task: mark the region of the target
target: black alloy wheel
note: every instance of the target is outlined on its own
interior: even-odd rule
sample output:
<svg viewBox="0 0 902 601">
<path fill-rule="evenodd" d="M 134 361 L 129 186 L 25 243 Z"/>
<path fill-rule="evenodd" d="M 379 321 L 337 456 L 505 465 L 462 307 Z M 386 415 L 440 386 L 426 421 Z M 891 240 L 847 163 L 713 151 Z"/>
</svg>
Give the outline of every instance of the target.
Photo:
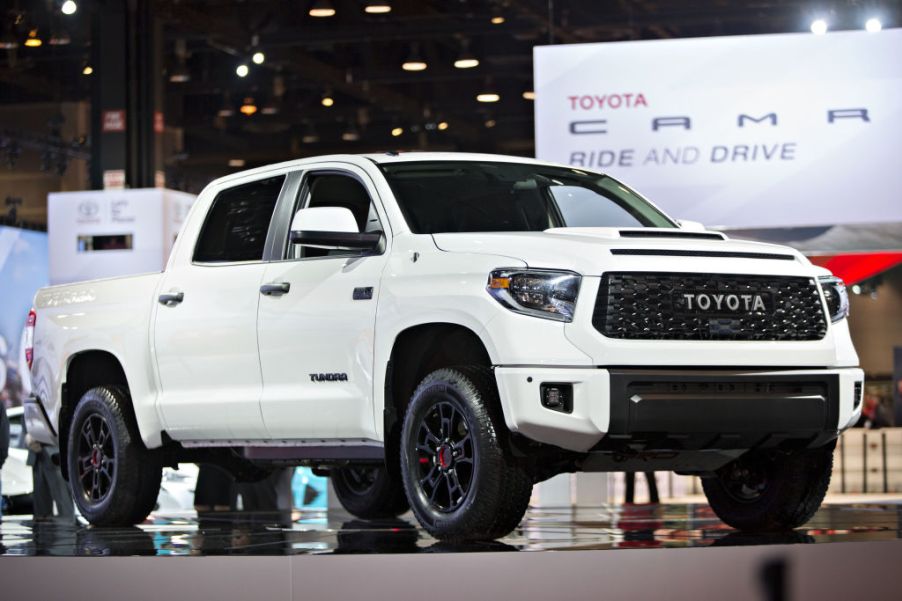
<svg viewBox="0 0 902 601">
<path fill-rule="evenodd" d="M 525 467 L 512 455 L 493 372 L 477 365 L 437 369 L 425 377 L 415 391 L 406 410 L 401 435 L 401 471 L 410 507 L 423 527 L 435 538 L 456 542 L 490 540 L 506 535 L 519 524 L 527 508 L 532 489 L 532 477 Z"/>
<path fill-rule="evenodd" d="M 422 500 L 430 505 L 435 511 L 447 513 L 456 510 L 466 499 L 474 481 L 474 473 L 478 466 L 466 417 L 450 399 L 434 404 L 432 411 L 420 417 L 416 441 L 418 491 L 422 496 Z"/>
<path fill-rule="evenodd" d="M 739 530 L 754 532 L 775 532 L 791 530 L 804 524 L 812 518 L 823 500 L 830 482 L 835 444 L 835 440 L 822 447 L 811 449 L 760 451 L 749 452 L 718 470 L 713 476 L 702 479 L 702 485 L 710 506 L 722 521 Z"/>
<path fill-rule="evenodd" d="M 365 519 L 376 519 L 395 518 L 409 509 L 400 479 L 392 475 L 382 463 L 371 465 L 354 465 L 333 469 L 330 475 L 334 489 L 339 501 L 348 512 L 357 517 Z"/>
<path fill-rule="evenodd" d="M 91 524 L 99 526 L 130 526 L 144 521 L 155 505 L 161 481 L 162 467 L 158 451 L 148 450 L 140 437 L 127 390 L 116 386 L 101 386 L 86 391 L 75 407 L 70 425 L 67 449 L 67 463 L 71 492 L 79 511 Z"/>
<path fill-rule="evenodd" d="M 79 492 L 88 501 L 92 503 L 98 503 L 106 499 L 113 487 L 116 474 L 116 449 L 109 424 L 104 416 L 93 412 L 84 420 L 79 433 L 77 461 L 78 472 L 76 478 L 81 487 Z"/>
</svg>

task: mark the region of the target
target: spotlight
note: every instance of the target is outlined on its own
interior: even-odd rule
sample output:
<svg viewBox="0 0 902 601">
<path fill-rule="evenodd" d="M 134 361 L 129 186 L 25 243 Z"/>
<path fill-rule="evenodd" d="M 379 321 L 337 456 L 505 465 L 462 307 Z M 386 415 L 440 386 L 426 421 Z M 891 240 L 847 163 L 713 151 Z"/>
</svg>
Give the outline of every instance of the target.
<svg viewBox="0 0 902 601">
<path fill-rule="evenodd" d="M 34 48 L 42 46 L 43 41 L 38 35 L 38 31 L 36 28 L 29 31 L 28 36 L 24 43 L 25 46 Z"/>
<path fill-rule="evenodd" d="M 484 122 L 484 126 L 487 128 L 492 128 L 496 126 L 496 120 L 492 119 L 489 119 Z"/>
<path fill-rule="evenodd" d="M 822 35 L 826 33 L 828 29 L 828 23 L 823 19 L 815 19 L 811 24 L 810 29 L 813 34 L 818 35 Z"/>
<path fill-rule="evenodd" d="M 85 64 L 82 70 L 82 74 L 86 76 L 92 75 L 93 73 L 93 69 L 91 65 L 89 64 Z"/>
<path fill-rule="evenodd" d="M 448 122 L 444 121 L 440 122 L 439 122 L 437 126 L 438 130 L 442 131 L 446 130 L 450 127 L 449 126 Z"/>
<path fill-rule="evenodd" d="M 332 107 L 334 104 L 334 100 L 329 94 L 325 94 L 327 95 L 324 95 L 321 101 L 322 106 L 327 107 Z"/>
<path fill-rule="evenodd" d="M 240 168 L 245 166 L 246 162 L 244 159 L 230 159 L 228 162 L 228 166 L 231 167 Z"/>
<path fill-rule="evenodd" d="M 500 95 L 496 93 L 479 93 L 476 98 L 478 102 L 487 103 L 492 103 L 500 101 Z"/>
<path fill-rule="evenodd" d="M 60 11 L 65 15 L 71 15 L 76 12 L 78 7 L 76 2 L 72 0 L 66 0 L 61 6 Z"/>
<path fill-rule="evenodd" d="M 237 76 L 242 78 L 246 77 L 249 73 L 249 68 L 246 64 L 242 64 L 237 66 L 235 71 Z"/>
<path fill-rule="evenodd" d="M 396 127 L 391 130 L 391 134 L 393 137 L 397 137 L 401 136 L 404 132 L 403 128 L 399 127 Z"/>
<path fill-rule="evenodd" d="M 263 64 L 265 60 L 265 55 L 262 51 L 258 51 L 253 54 L 252 59 L 253 63 L 259 65 Z"/>
<path fill-rule="evenodd" d="M 867 32 L 874 33 L 878 32 L 882 30 L 882 25 L 881 21 L 877 18 L 869 18 L 865 24 L 865 28 Z"/>
<path fill-rule="evenodd" d="M 506 19 L 502 16 L 498 15 L 491 18 L 490 22 L 495 25 L 499 25 L 504 23 Z"/>
<path fill-rule="evenodd" d="M 257 112 L 258 108 L 254 103 L 253 98 L 247 96 L 239 110 L 243 114 L 247 116 L 251 116 Z"/>
<path fill-rule="evenodd" d="M 321 18 L 326 18 L 334 16 L 336 14 L 336 10 L 331 2 L 323 0 L 317 0 L 310 9 L 308 14 L 312 17 Z"/>
<path fill-rule="evenodd" d="M 523 99 L 533 101 L 535 100 L 535 92 L 531 90 L 527 90 L 522 93 L 522 95 Z"/>
<path fill-rule="evenodd" d="M 348 142 L 354 142 L 360 140 L 360 134 L 353 128 L 346 131 L 341 134 L 341 140 Z"/>
<path fill-rule="evenodd" d="M 391 12 L 392 8 L 389 2 L 387 1 L 372 0 L 366 4 L 364 9 L 366 13 L 371 14 L 385 14 Z"/>
</svg>

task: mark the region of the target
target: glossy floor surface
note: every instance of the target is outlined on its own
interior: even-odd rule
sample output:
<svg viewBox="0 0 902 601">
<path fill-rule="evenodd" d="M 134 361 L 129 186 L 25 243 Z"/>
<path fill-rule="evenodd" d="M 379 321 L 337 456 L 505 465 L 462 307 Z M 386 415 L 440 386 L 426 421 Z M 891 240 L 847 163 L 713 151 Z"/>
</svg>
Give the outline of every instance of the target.
<svg viewBox="0 0 902 601">
<path fill-rule="evenodd" d="M 259 513 L 218 513 L 199 517 L 193 513 L 153 516 L 139 527 L 107 529 L 57 521 L 34 521 L 28 516 L 5 516 L 0 524 L 0 554 L 11 556 L 159 555 L 274 555 L 376 553 L 438 553 L 484 551 L 603 550 L 750 545 L 772 545 L 893 540 L 902 538 L 902 503 L 850 504 L 825 505 L 804 528 L 785 534 L 746 534 L 733 531 L 717 519 L 708 506 L 701 504 L 679 504 L 531 509 L 518 529 L 500 541 L 468 544 L 439 543 L 418 527 L 410 514 L 404 519 L 385 521 L 362 521 L 340 511 L 296 513 L 290 515 Z"/>
</svg>

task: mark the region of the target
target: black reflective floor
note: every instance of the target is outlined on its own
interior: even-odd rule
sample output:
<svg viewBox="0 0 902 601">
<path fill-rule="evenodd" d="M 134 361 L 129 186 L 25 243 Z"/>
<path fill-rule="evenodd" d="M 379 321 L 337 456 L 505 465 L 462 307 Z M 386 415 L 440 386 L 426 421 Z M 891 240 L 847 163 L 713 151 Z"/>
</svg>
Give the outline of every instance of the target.
<svg viewBox="0 0 902 601">
<path fill-rule="evenodd" d="M 902 504 L 842 504 L 824 506 L 806 527 L 787 534 L 744 534 L 731 530 L 717 519 L 707 505 L 663 504 L 564 509 L 531 509 L 517 531 L 500 541 L 460 545 L 438 542 L 419 528 L 413 518 L 388 521 L 363 521 L 339 511 L 295 513 L 291 515 L 256 513 L 220 513 L 199 517 L 193 513 L 180 515 L 154 515 L 140 527 L 107 529 L 54 521 L 35 522 L 29 516 L 5 516 L 0 524 L 0 555 L 18 556 L 147 555 L 259 555 L 377 553 L 430 553 L 487 551 L 598 550 L 642 548 L 675 548 L 738 545 L 762 545 L 890 540 L 902 538 Z"/>
</svg>

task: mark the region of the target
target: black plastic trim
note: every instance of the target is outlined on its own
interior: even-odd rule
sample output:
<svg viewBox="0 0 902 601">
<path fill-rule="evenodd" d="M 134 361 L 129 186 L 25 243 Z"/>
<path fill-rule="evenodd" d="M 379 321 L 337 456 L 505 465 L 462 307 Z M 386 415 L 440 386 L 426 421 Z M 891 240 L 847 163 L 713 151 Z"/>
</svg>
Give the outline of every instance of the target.
<svg viewBox="0 0 902 601">
<path fill-rule="evenodd" d="M 665 446 L 679 445 L 690 448 L 750 448 L 769 438 L 784 440 L 812 440 L 823 434 L 836 432 L 839 415 L 839 374 L 759 374 L 682 370 L 610 370 L 610 423 L 607 436 L 615 439 L 641 441 L 670 440 Z"/>
<path fill-rule="evenodd" d="M 696 239 L 701 239 L 724 240 L 726 236 L 719 233 L 691 232 L 681 231 L 678 230 L 673 232 L 659 231 L 621 230 L 619 233 L 621 238 L 673 238 Z"/>
<path fill-rule="evenodd" d="M 690 250 L 674 249 L 611 249 L 611 254 L 618 255 L 659 256 L 709 257 L 720 258 L 740 258 L 774 260 L 785 260 L 794 261 L 795 257 L 790 255 L 771 253 L 721 251 Z"/>
<path fill-rule="evenodd" d="M 321 231 L 296 231 L 290 233 L 290 242 L 297 244 L 332 247 L 344 249 L 367 250 L 376 250 L 383 237 L 383 232 L 360 233 Z"/>
</svg>

